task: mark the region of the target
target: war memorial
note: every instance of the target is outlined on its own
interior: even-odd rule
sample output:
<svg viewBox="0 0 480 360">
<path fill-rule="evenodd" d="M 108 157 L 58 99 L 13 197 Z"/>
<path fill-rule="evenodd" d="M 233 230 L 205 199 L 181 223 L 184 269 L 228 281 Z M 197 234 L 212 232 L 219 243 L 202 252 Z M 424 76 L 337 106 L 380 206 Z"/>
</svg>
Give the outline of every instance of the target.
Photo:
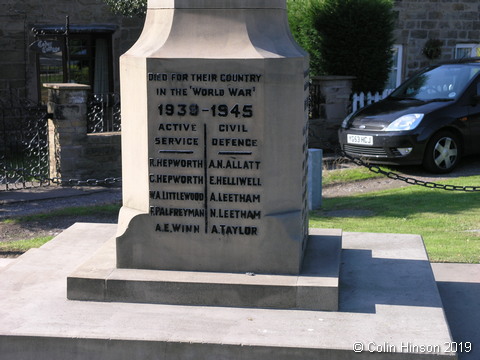
<svg viewBox="0 0 480 360">
<path fill-rule="evenodd" d="M 344 233 L 340 230 L 308 229 L 308 122 L 308 55 L 294 42 L 288 27 L 285 0 L 149 0 L 144 31 L 136 44 L 121 59 L 123 204 L 117 225 L 77 223 L 41 248 L 24 254 L 15 265 L 0 271 L 0 291 L 9 295 L 3 301 L 0 330 L 0 359 L 250 359 L 455 359 L 456 354 L 447 350 L 452 340 L 439 295 L 420 235 Z"/>
</svg>

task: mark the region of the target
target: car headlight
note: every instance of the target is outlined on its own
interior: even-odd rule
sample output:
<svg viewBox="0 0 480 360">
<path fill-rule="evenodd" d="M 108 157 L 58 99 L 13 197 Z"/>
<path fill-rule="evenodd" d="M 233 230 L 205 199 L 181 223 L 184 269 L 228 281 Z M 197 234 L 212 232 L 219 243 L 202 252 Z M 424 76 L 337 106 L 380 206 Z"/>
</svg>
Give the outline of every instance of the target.
<svg viewBox="0 0 480 360">
<path fill-rule="evenodd" d="M 349 120 L 351 119 L 354 114 L 353 112 L 349 114 L 343 121 L 341 125 L 342 128 L 346 129 L 348 126 Z"/>
<path fill-rule="evenodd" d="M 404 115 L 394 121 L 383 130 L 385 131 L 403 131 L 412 130 L 416 128 L 424 117 L 424 114 L 416 113 L 417 114 L 412 114 Z"/>
</svg>

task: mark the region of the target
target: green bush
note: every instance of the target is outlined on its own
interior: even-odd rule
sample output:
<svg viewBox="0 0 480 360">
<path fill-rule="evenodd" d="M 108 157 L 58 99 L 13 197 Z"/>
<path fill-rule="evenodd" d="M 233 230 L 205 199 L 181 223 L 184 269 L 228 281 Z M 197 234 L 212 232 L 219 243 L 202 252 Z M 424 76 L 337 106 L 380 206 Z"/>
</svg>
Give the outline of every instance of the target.
<svg viewBox="0 0 480 360">
<path fill-rule="evenodd" d="M 113 12 L 117 14 L 121 14 L 128 17 L 139 16 L 144 16 L 146 12 L 147 8 L 147 0 L 104 0 L 106 4 L 110 6 Z"/>
<path fill-rule="evenodd" d="M 297 43 L 306 51 L 310 54 L 310 74 L 314 76 L 317 75 L 321 75 L 320 63 L 319 40 L 320 42 L 319 35 L 313 24 L 313 19 L 311 11 L 312 2 L 313 0 L 287 0 L 288 19 L 291 32 Z"/>
<path fill-rule="evenodd" d="M 357 77 L 353 85 L 353 91 L 382 91 L 388 78 L 392 57 L 394 21 L 392 0 L 319 0 L 312 2 L 311 7 L 314 28 L 319 32 L 318 50 L 321 55 L 319 64 L 323 74 L 330 75 L 349 75 Z"/>
</svg>

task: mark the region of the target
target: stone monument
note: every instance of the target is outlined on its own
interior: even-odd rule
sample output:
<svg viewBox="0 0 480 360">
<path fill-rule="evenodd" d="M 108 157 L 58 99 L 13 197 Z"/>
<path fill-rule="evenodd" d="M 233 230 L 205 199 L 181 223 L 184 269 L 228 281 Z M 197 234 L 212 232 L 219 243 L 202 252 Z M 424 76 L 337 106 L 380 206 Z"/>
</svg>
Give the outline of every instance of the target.
<svg viewBox="0 0 480 360">
<path fill-rule="evenodd" d="M 340 230 L 310 229 L 307 242 L 306 133 L 307 58 L 289 36 L 284 0 L 150 0 L 145 29 L 139 41 L 121 60 L 122 81 L 123 203 L 119 224 L 76 224 L 42 247 L 30 252 L 0 271 L 0 347 L 2 360 L 35 359 L 111 360 L 156 358 L 169 359 L 242 359 L 261 360 L 296 359 L 452 359 L 457 357 L 448 351 L 452 342 L 443 307 L 421 237 L 414 235 L 344 233 Z M 342 298 L 338 296 L 341 252 L 342 256 Z"/>
<path fill-rule="evenodd" d="M 144 31 L 136 44 L 121 59 L 123 206 L 120 212 L 117 237 L 91 260 L 68 278 L 68 299 L 251 307 L 304 308 L 322 310 L 337 310 L 341 241 L 338 231 L 322 232 L 322 237 L 308 232 L 308 193 L 307 189 L 308 151 L 307 140 L 308 56 L 294 41 L 289 31 L 285 0 L 204 0 L 150 0 Z"/>
<path fill-rule="evenodd" d="M 117 242 L 117 264 L 119 268 L 296 274 L 300 271 L 308 234 L 306 193 L 308 62 L 307 54 L 293 41 L 289 31 L 284 0 L 235 0 L 229 1 L 167 0 L 150 0 L 144 31 L 136 45 L 121 58 L 123 189 L 123 207 L 120 214 Z"/>
</svg>

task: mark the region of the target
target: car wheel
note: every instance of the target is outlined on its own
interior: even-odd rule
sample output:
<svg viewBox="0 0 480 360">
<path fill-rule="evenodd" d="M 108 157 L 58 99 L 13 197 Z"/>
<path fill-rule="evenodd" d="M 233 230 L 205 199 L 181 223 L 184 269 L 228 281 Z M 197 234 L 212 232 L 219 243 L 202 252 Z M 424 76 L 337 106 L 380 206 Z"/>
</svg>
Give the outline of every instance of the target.
<svg viewBox="0 0 480 360">
<path fill-rule="evenodd" d="M 448 131 L 443 131 L 434 135 L 429 142 L 426 148 L 423 164 L 425 169 L 431 172 L 438 173 L 447 173 L 453 170 L 457 165 L 461 156 L 461 145 L 459 137 Z"/>
</svg>

